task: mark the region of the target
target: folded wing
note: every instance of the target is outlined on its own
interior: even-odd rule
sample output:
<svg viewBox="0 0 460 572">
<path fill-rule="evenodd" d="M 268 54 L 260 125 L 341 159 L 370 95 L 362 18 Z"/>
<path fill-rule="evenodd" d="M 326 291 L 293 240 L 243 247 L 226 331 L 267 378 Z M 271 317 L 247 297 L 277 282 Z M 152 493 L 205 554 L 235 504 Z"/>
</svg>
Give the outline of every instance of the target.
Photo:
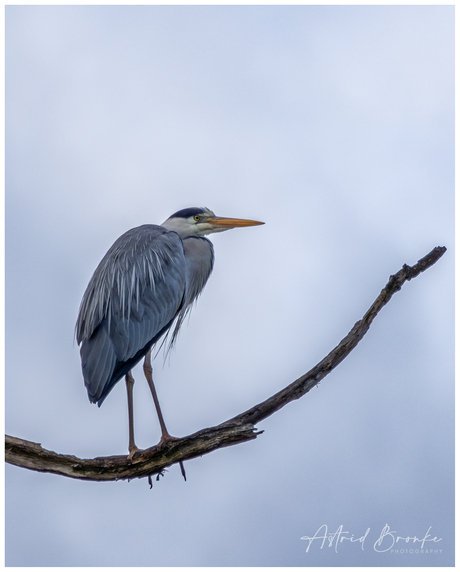
<svg viewBox="0 0 460 572">
<path fill-rule="evenodd" d="M 114 243 L 95 271 L 85 292 L 80 309 L 76 327 L 77 342 L 81 345 L 82 370 L 90 401 L 101 404 L 116 383 L 141 360 L 150 348 L 172 325 L 183 304 L 186 284 L 186 267 L 182 242 L 177 234 L 157 225 L 143 225 L 127 232 Z"/>
</svg>

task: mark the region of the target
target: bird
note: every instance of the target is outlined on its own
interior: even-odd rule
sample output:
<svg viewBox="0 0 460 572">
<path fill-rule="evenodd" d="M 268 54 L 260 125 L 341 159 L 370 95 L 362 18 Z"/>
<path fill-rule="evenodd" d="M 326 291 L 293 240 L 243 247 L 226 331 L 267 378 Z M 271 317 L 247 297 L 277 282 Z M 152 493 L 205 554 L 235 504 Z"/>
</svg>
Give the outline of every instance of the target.
<svg viewBox="0 0 460 572">
<path fill-rule="evenodd" d="M 153 398 L 161 429 L 160 443 L 173 439 L 166 428 L 152 377 L 151 354 L 153 348 L 163 337 L 163 344 L 170 335 L 168 350 L 173 346 L 184 320 L 206 284 L 214 266 L 214 248 L 207 235 L 239 227 L 247 227 L 265 224 L 254 220 L 219 217 L 207 208 L 192 207 L 177 211 L 160 225 L 146 224 L 127 231 L 115 241 L 95 270 L 83 295 L 75 328 L 75 334 L 80 350 L 82 372 L 90 403 L 101 405 L 118 382 L 125 376 L 128 406 L 128 457 L 131 461 L 139 450 L 135 443 L 134 433 L 133 390 L 134 380 L 131 371 L 144 357 L 144 373 Z M 184 479 L 186 473 L 180 463 Z"/>
</svg>

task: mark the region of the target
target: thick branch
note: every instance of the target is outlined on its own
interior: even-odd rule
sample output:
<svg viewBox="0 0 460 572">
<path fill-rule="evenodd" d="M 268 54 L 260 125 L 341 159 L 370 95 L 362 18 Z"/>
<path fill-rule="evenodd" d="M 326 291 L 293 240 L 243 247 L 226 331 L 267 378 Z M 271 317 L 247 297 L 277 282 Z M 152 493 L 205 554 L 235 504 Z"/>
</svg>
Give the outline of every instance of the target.
<svg viewBox="0 0 460 572">
<path fill-rule="evenodd" d="M 444 247 L 437 247 L 411 267 L 406 265 L 396 274 L 391 276 L 385 287 L 361 320 L 357 322 L 345 338 L 319 363 L 307 373 L 268 399 L 231 419 L 215 427 L 204 429 L 187 437 L 171 440 L 145 450 L 135 455 L 131 462 L 126 456 L 101 457 L 93 459 L 82 459 L 69 455 L 63 455 L 44 449 L 38 444 L 6 435 L 5 445 L 6 462 L 37 471 L 54 473 L 74 478 L 99 481 L 138 478 L 162 473 L 164 469 L 173 464 L 205 454 L 219 448 L 254 439 L 262 432 L 256 432 L 255 424 L 269 416 L 294 399 L 298 399 L 316 385 L 350 353 L 364 336 L 380 310 L 402 286 L 405 282 L 412 279 L 437 262 L 447 249 Z"/>
</svg>

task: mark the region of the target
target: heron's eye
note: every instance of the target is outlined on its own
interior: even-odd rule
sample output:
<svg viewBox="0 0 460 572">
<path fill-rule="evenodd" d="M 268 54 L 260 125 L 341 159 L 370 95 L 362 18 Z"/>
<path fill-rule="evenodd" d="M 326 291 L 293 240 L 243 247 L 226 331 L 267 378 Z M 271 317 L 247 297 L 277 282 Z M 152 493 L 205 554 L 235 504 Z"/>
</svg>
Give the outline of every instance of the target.
<svg viewBox="0 0 460 572">
<path fill-rule="evenodd" d="M 201 218 L 200 215 L 195 215 L 194 218 L 194 220 L 198 222 L 198 220 L 199 222 Z"/>
</svg>

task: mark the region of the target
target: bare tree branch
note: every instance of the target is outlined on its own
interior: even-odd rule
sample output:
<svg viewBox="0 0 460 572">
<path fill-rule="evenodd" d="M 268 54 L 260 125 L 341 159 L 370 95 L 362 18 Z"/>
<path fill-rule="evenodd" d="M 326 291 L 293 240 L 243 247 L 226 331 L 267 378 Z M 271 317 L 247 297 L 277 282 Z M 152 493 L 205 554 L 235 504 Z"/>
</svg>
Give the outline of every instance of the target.
<svg viewBox="0 0 460 572">
<path fill-rule="evenodd" d="M 364 336 L 377 314 L 406 281 L 413 279 L 425 270 L 436 263 L 446 250 L 446 247 L 437 247 L 411 267 L 406 265 L 396 274 L 391 276 L 385 287 L 361 320 L 356 323 L 346 337 L 320 362 L 307 373 L 268 399 L 231 419 L 215 427 L 204 429 L 186 437 L 171 440 L 137 453 L 131 462 L 126 456 L 99 457 L 92 459 L 81 459 L 74 456 L 58 454 L 42 448 L 41 445 L 6 435 L 5 444 L 6 461 L 14 465 L 42 472 L 48 472 L 79 479 L 100 481 L 137 478 L 161 474 L 165 469 L 173 464 L 200 456 L 219 448 L 254 439 L 263 431 L 256 431 L 255 424 L 271 415 L 291 401 L 301 397 L 316 385 L 350 353 Z"/>
</svg>

